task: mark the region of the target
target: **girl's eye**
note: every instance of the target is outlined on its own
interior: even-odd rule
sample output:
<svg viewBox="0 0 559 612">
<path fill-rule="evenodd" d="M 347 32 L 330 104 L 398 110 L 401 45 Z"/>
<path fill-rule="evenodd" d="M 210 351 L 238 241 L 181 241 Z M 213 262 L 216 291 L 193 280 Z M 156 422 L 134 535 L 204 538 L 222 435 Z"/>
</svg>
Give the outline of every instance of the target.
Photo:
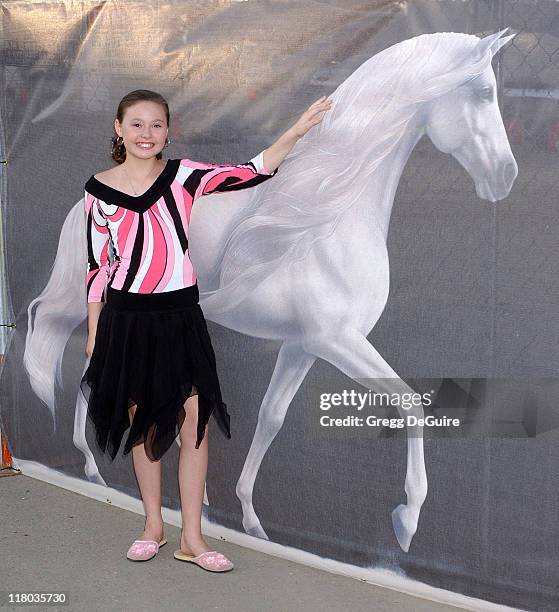
<svg viewBox="0 0 559 612">
<path fill-rule="evenodd" d="M 139 126 L 140 124 L 138 123 L 134 123 L 133 126 Z M 162 125 L 158 124 L 153 127 L 162 127 Z"/>
</svg>

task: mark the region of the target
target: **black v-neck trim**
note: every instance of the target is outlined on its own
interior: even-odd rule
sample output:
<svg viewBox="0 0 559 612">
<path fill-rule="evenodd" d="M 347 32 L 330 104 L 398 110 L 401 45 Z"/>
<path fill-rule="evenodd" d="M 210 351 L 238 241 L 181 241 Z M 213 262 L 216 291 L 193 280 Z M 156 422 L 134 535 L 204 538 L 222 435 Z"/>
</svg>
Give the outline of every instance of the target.
<svg viewBox="0 0 559 612">
<path fill-rule="evenodd" d="M 134 196 L 120 191 L 101 182 L 92 175 L 85 184 L 85 190 L 92 195 L 100 199 L 106 203 L 112 204 L 138 211 L 146 211 L 146 204 L 148 207 L 158 200 L 164 190 L 168 188 L 176 177 L 180 164 L 181 159 L 169 159 L 166 164 L 163 170 L 155 180 L 153 184 L 142 194 L 138 196 Z"/>
</svg>

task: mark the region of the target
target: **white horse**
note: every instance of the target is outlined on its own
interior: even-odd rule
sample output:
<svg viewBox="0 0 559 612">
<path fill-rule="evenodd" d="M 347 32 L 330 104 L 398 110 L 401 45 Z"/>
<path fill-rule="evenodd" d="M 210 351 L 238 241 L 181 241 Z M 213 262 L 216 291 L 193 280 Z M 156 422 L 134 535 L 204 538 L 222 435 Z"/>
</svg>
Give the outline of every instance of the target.
<svg viewBox="0 0 559 612">
<path fill-rule="evenodd" d="M 354 380 L 378 392 L 400 395 L 414 393 L 367 339 L 386 306 L 389 290 L 389 259 L 386 243 L 394 196 L 401 173 L 416 143 L 425 133 L 440 151 L 452 154 L 472 177 L 479 197 L 494 202 L 507 196 L 518 173 L 498 108 L 495 76 L 491 66 L 491 59 L 513 35 L 501 37 L 508 28 L 483 39 L 459 32 L 426 34 L 397 43 L 366 61 L 332 93 L 333 106 L 320 123 L 297 143 L 273 179 L 250 190 L 205 196 L 216 200 L 194 207 L 189 245 L 200 288 L 200 303 L 207 319 L 251 336 L 282 341 L 277 362 L 260 409 L 256 431 L 236 488 L 243 510 L 243 527 L 250 534 L 267 539 L 251 501 L 255 480 L 264 455 L 280 429 L 292 399 L 317 357 L 328 361 Z M 87 316 L 83 276 L 85 263 L 74 256 L 80 243 L 84 245 L 83 200 L 70 211 L 62 230 L 57 256 L 47 288 L 29 305 L 29 327 L 24 360 L 34 391 L 47 403 L 54 417 L 54 376 L 58 374 L 63 350 L 73 329 Z M 402 550 L 408 551 L 427 492 L 422 426 L 409 427 L 405 487 L 408 503 L 398 505 L 392 512 L 393 527 Z M 86 456 L 86 475 L 94 481 L 103 482 L 85 439 L 86 408 L 82 397 L 77 398 L 74 442 Z M 423 406 L 398 407 L 400 416 L 424 417 Z M 73 247 L 74 275 L 69 275 L 69 245 Z"/>
</svg>

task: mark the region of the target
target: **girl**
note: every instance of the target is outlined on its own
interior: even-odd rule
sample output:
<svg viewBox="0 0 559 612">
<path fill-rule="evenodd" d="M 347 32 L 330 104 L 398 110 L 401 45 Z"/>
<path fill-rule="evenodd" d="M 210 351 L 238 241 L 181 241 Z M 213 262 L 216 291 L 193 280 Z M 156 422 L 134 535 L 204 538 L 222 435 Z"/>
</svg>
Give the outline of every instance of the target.
<svg viewBox="0 0 559 612">
<path fill-rule="evenodd" d="M 100 448 L 114 460 L 126 429 L 130 428 L 123 454 L 131 453 L 146 516 L 144 531 L 128 550 L 127 559 L 142 561 L 152 559 L 166 542 L 161 511 L 161 458 L 179 433 L 181 443 L 178 468 L 182 521 L 180 549 L 174 552 L 175 559 L 192 562 L 207 570 L 221 572 L 233 569 L 233 563 L 219 552 L 210 549 L 201 535 L 201 515 L 208 457 L 208 422 L 212 413 L 225 437 L 231 438 L 227 408 L 222 400 L 214 352 L 200 305 L 195 273 L 188 252 L 188 226 L 191 208 L 197 198 L 207 194 L 249 188 L 270 179 L 299 138 L 320 121 L 332 103 L 323 95 L 277 141 L 246 163 L 238 165 L 207 164 L 185 159 L 162 160 L 162 150 L 168 145 L 169 109 L 165 98 L 150 90 L 135 90 L 121 100 L 114 123 L 112 157 L 119 165 L 90 177 L 85 186 L 85 206 L 88 260 L 86 277 L 88 328 L 86 355 L 91 359 L 80 383 Z M 114 257 L 109 262 L 109 242 Z"/>
</svg>

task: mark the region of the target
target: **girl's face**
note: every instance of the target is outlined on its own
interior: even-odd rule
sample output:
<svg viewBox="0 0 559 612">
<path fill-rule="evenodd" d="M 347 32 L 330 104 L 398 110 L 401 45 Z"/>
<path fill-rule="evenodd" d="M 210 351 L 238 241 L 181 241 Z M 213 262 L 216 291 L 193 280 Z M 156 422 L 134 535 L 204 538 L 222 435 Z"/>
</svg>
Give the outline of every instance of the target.
<svg viewBox="0 0 559 612">
<path fill-rule="evenodd" d="M 164 147 L 168 132 L 168 128 L 164 108 L 158 103 L 151 101 L 142 101 L 136 103 L 125 110 L 122 124 L 115 118 L 115 130 L 118 135 L 123 137 L 124 145 L 128 153 L 140 158 L 151 158 L 158 154 Z"/>
</svg>

